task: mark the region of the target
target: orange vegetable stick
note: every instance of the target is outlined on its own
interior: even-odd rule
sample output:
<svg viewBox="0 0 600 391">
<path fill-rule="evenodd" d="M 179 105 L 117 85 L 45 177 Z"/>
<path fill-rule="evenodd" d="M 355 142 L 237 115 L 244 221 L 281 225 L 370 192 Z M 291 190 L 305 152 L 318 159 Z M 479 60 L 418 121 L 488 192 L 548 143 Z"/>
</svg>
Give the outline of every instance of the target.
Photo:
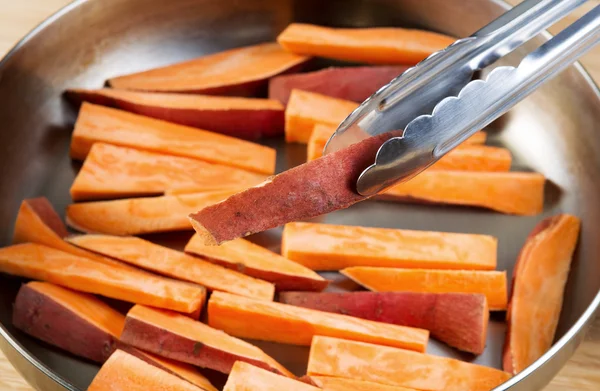
<svg viewBox="0 0 600 391">
<path fill-rule="evenodd" d="M 318 386 L 325 391 L 416 391 L 413 389 L 404 387 L 387 385 L 371 382 L 359 380 L 325 376 L 310 376 L 310 379 Z"/>
<path fill-rule="evenodd" d="M 78 173 L 70 189 L 71 198 L 75 201 L 98 199 L 105 199 L 160 194 L 171 188 L 180 188 L 193 187 L 196 192 L 218 191 L 252 186 L 263 182 L 268 176 L 218 164 L 212 164 L 199 160 L 145 151 L 102 143 L 94 143 L 82 167 Z"/>
<path fill-rule="evenodd" d="M 184 251 L 201 257 L 209 261 L 230 269 L 236 270 L 247 275 L 274 283 L 277 291 L 296 290 L 321 291 L 327 287 L 328 281 L 313 271 L 249 241 L 240 238 L 223 244 L 219 246 L 206 246 L 198 235 L 193 235 L 187 244 Z"/>
<path fill-rule="evenodd" d="M 140 303 L 190 314 L 203 306 L 206 296 L 206 291 L 203 287 L 184 282 L 167 279 L 134 270 L 129 270 L 99 263 L 87 258 L 76 256 L 38 244 L 26 243 L 0 248 L 0 272 L 6 273 L 32 279 L 41 280 L 83 292 L 99 294 L 104 296 L 134 303 Z"/>
<path fill-rule="evenodd" d="M 480 207 L 507 214 L 522 215 L 535 215 L 541 213 L 543 209 L 545 177 L 541 174 L 524 172 L 483 172 L 426 170 L 408 181 L 398 184 L 382 193 L 378 197 L 385 200 L 392 200 L 409 201 L 414 200 L 435 203 Z"/>
<path fill-rule="evenodd" d="M 424 391 L 489 391 L 506 381 L 512 376 L 508 373 L 487 367 L 442 357 L 419 353 L 396 348 L 320 336 L 316 336 L 313 340 L 311 347 L 307 372 L 308 376 L 327 376 L 369 381 L 384 384 L 413 388 Z"/>
<path fill-rule="evenodd" d="M 401 291 L 414 292 L 443 293 L 480 293 L 486 296 L 490 310 L 505 310 L 507 306 L 507 280 L 505 271 L 485 271 L 451 270 L 406 269 L 394 268 L 371 267 L 349 267 L 340 272 L 359 284 L 372 291 L 385 292 Z"/>
<path fill-rule="evenodd" d="M 177 279 L 196 283 L 205 286 L 209 289 L 228 292 L 263 300 L 273 300 L 275 287 L 268 282 L 252 278 L 240 273 L 221 267 L 172 249 L 155 244 L 137 237 L 122 237 L 103 235 L 81 235 L 68 238 L 69 242 L 75 245 L 125 262 L 146 269 Z"/>
<path fill-rule="evenodd" d="M 176 313 L 143 306 L 136 305 L 128 312 L 124 329 L 121 338 L 123 342 L 140 349 L 154 353 L 161 356 L 226 373 L 230 372 L 235 361 L 243 361 L 257 366 L 290 377 L 294 377 L 291 373 L 257 347 L 249 343 L 228 335 L 207 325 Z"/>
<path fill-rule="evenodd" d="M 512 295 L 507 314 L 508 329 L 505 341 L 503 362 L 505 370 L 514 374 L 521 372 L 544 354 L 552 346 L 563 302 L 563 295 L 580 229 L 580 219 L 569 214 L 560 214 L 543 220 L 532 231 L 520 253 L 514 269 Z"/>
<path fill-rule="evenodd" d="M 495 270 L 497 260 L 497 239 L 488 235 L 465 234 L 444 232 L 420 231 L 299 222 L 286 224 L 283 232 L 281 249 L 283 256 L 314 270 L 338 270 L 353 266 L 373 266 L 436 269 L 460 269 Z"/>
<path fill-rule="evenodd" d="M 223 391 L 315 391 L 320 391 L 321 389 L 290 378 L 281 376 L 241 361 L 237 361 L 234 365 L 225 385 Z"/>
<path fill-rule="evenodd" d="M 258 144 L 232 137 L 208 131 L 176 124 L 143 116 L 112 108 L 92 104 L 85 102 L 81 106 L 72 137 L 70 154 L 73 159 L 82 160 L 87 156 L 93 144 L 97 142 L 102 142 L 172 155 L 200 159 L 208 162 L 221 164 L 263 174 L 274 174 L 276 150 Z"/>
<path fill-rule="evenodd" d="M 456 40 L 452 37 L 423 30 L 396 28 L 334 28 L 298 23 L 292 23 L 278 36 L 277 40 L 284 49 L 297 54 L 315 56 L 348 61 L 372 64 L 392 64 L 413 65 L 424 59 L 434 52 L 444 49 Z"/>
<path fill-rule="evenodd" d="M 377 343 L 382 345 L 393 346 L 424 352 L 429 338 L 429 332 L 426 330 L 371 321 L 343 315 L 325 312 L 273 302 L 260 301 L 222 292 L 214 292 L 211 296 L 208 307 L 208 322 L 210 326 L 222 330 L 231 335 L 239 337 L 297 345 L 310 345 L 312 338 L 316 335 L 334 336 L 354 340 Z"/>
<path fill-rule="evenodd" d="M 80 231 L 91 233 L 101 233 L 124 236 L 148 233 L 188 230 L 193 229 L 188 218 L 188 214 L 199 209 L 219 202 L 236 192 L 232 190 L 228 191 L 221 191 L 175 196 L 147 197 L 106 201 L 100 201 L 72 204 L 67 207 L 67 224 Z"/>
<path fill-rule="evenodd" d="M 298 68 L 310 58 L 304 56 L 296 55 L 283 50 L 277 43 L 265 43 L 256 45 L 232 49 L 163 67 L 113 78 L 109 80 L 111 87 L 121 89 L 155 91 L 200 93 L 214 95 L 228 95 L 253 96 L 266 87 L 267 80 L 275 75 L 292 71 Z"/>
</svg>

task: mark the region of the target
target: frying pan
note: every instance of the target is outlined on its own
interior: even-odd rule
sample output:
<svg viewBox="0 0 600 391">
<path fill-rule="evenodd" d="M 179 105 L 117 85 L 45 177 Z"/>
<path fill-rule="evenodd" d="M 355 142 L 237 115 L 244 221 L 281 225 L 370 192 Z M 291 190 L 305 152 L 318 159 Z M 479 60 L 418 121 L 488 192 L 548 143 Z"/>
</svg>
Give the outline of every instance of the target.
<svg viewBox="0 0 600 391">
<path fill-rule="evenodd" d="M 68 158 L 68 146 L 77 111 L 61 96 L 66 88 L 99 88 L 110 77 L 160 66 L 235 47 L 270 41 L 292 21 L 342 27 L 397 26 L 428 29 L 461 37 L 467 36 L 503 13 L 509 5 L 499 0 L 326 0 L 110 0 L 79 0 L 66 7 L 40 25 L 19 43 L 0 63 L 0 245 L 8 245 L 11 240 L 13 225 L 21 199 L 46 195 L 60 213 L 71 202 L 68 189 L 79 167 Z M 414 205 L 367 201 L 317 220 L 328 223 L 489 234 L 499 239 L 498 269 L 511 272 L 517 255 L 527 235 L 542 218 L 561 212 L 573 213 L 582 219 L 582 233 L 566 288 L 564 304 L 553 348 L 529 368 L 496 390 L 525 391 L 540 390 L 565 363 L 582 340 L 600 302 L 600 170 L 600 140 L 596 129 L 600 119 L 600 96 L 597 88 L 579 64 L 575 64 L 487 128 L 492 144 L 509 147 L 514 156 L 513 170 L 542 172 L 548 179 L 544 211 L 541 215 L 529 217 L 508 216 L 488 211 L 450 206 Z M 26 336 L 10 325 L 12 304 L 22 280 L 0 274 L 0 347 L 12 363 L 34 387 L 40 390 L 85 390 L 98 369 L 97 365 L 81 360 Z M 478 357 L 466 356 L 435 342 L 430 343 L 428 352 L 500 368 L 505 328 L 503 314 L 492 314 L 486 353 Z M 308 348 L 264 343 L 257 344 L 298 375 L 305 371 Z M 286 145 L 280 140 L 264 140 L 278 150 L 277 172 L 303 162 L 305 154 L 304 146 Z M 279 250 L 280 230 L 275 229 L 250 238 L 275 251 Z M 190 233 L 154 236 L 150 238 L 180 249 Z M 549 37 L 541 36 L 502 61 L 514 66 L 523 55 Z"/>
</svg>

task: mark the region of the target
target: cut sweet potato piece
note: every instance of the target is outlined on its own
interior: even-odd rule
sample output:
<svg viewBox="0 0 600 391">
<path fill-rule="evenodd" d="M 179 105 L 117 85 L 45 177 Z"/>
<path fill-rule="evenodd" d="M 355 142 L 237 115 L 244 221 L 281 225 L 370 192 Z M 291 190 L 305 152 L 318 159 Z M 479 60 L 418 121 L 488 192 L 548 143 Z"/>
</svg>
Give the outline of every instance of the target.
<svg viewBox="0 0 600 391">
<path fill-rule="evenodd" d="M 398 291 L 432 293 L 478 293 L 486 296 L 490 310 L 494 311 L 507 309 L 507 280 L 505 271 L 440 270 L 387 268 L 379 267 L 351 267 L 340 271 L 346 276 L 369 290 L 380 292 L 394 292 Z"/>
<path fill-rule="evenodd" d="M 334 59 L 372 64 L 393 64 L 414 65 L 435 52 L 444 49 L 455 41 L 453 37 L 423 30 L 379 27 L 375 28 L 334 28 L 298 23 L 292 23 L 278 36 L 277 40 L 284 49 L 300 55 L 316 56 Z"/>
<path fill-rule="evenodd" d="M 73 354 L 102 364 L 113 352 L 117 348 L 125 320 L 123 315 L 92 295 L 75 291 L 48 283 L 35 281 L 22 285 L 15 300 L 12 322 L 15 327 L 36 338 L 65 350 Z"/>
<path fill-rule="evenodd" d="M 489 316 L 489 310 L 485 296 L 481 294 L 445 293 L 388 292 L 282 292 L 279 296 L 279 301 L 283 303 L 322 311 L 347 315 L 369 320 L 429 330 L 433 337 L 461 350 L 476 354 L 482 354 L 485 346 Z"/>
<path fill-rule="evenodd" d="M 148 197 L 106 201 L 98 201 L 72 204 L 67 207 L 67 224 L 73 228 L 83 232 L 92 233 L 100 233 L 125 236 L 161 232 L 188 230 L 193 229 L 187 215 L 199 209 L 222 201 L 236 192 L 232 191 L 221 191 L 175 196 Z"/>
<path fill-rule="evenodd" d="M 550 349 L 554 340 L 558 321 L 562 307 L 564 290 L 573 256 L 578 240 L 580 228 L 580 219 L 572 215 L 560 214 L 543 220 L 532 231 L 520 253 L 514 269 L 512 294 L 507 315 L 508 329 L 504 349 L 503 366 L 506 371 L 516 374 L 528 367 Z"/>
<path fill-rule="evenodd" d="M 108 297 L 134 303 L 140 303 L 190 314 L 203 306 L 206 296 L 206 290 L 200 286 L 184 282 L 172 280 L 133 270 L 113 267 L 106 264 L 102 264 L 87 258 L 76 256 L 42 245 L 31 243 L 25 243 L 5 247 L 0 249 L 0 272 L 48 282 L 83 292 L 98 294 Z"/>
<path fill-rule="evenodd" d="M 414 389 L 404 387 L 387 385 L 371 382 L 359 380 L 325 376 L 310 376 L 310 379 L 318 386 L 325 391 L 414 391 Z"/>
<path fill-rule="evenodd" d="M 496 269 L 497 259 L 497 239 L 488 235 L 378 228 L 301 222 L 287 223 L 283 231 L 281 249 L 282 255 L 313 270 L 334 271 L 353 266 L 374 266 L 434 269 L 459 269 L 492 270 Z"/>
<path fill-rule="evenodd" d="M 84 101 L 125 110 L 134 113 L 183 125 L 195 127 L 244 139 L 257 139 L 263 136 L 274 136 L 283 134 L 284 126 L 284 107 L 279 101 L 270 99 L 256 99 L 232 97 L 223 97 L 189 94 L 157 93 L 131 91 L 105 88 L 96 90 L 71 90 L 67 91 L 74 101 Z"/>
<path fill-rule="evenodd" d="M 273 300 L 275 287 L 268 282 L 249 277 L 245 275 L 213 264 L 172 249 L 155 244 L 137 237 L 122 237 L 103 235 L 81 235 L 68 238 L 69 242 L 85 249 L 96 252 L 151 271 L 181 280 L 193 282 L 204 286 L 212 290 L 224 291 L 263 300 Z"/>
<path fill-rule="evenodd" d="M 424 352 L 428 341 L 429 332 L 425 330 L 370 321 L 348 316 L 325 312 L 278 303 L 261 301 L 221 292 L 214 292 L 211 296 L 208 307 L 208 324 L 212 327 L 222 330 L 231 335 L 239 337 L 297 345 L 310 345 L 312 338 L 316 335 L 334 336 L 354 340 L 377 343 L 382 345 L 393 346 Z"/>
<path fill-rule="evenodd" d="M 176 124 L 116 109 L 84 102 L 81 107 L 72 136 L 70 154 L 73 159 L 81 160 L 85 159 L 94 143 L 102 142 L 172 155 L 198 159 L 213 163 L 221 164 L 263 174 L 273 174 L 275 167 L 275 157 L 276 153 L 274 149 L 244 140 L 208 131 Z"/>
<path fill-rule="evenodd" d="M 108 81 L 112 87 L 120 89 L 152 91 L 198 93 L 214 95 L 227 95 L 250 96 L 256 95 L 265 88 L 268 79 L 279 74 L 299 69 L 310 57 L 296 55 L 284 50 L 276 43 L 264 43 L 256 45 L 232 49 L 163 67 L 113 78 Z"/>
<path fill-rule="evenodd" d="M 414 200 L 434 203 L 470 206 L 484 208 L 507 214 L 522 215 L 535 215 L 541 213 L 543 209 L 545 176 L 537 173 L 521 172 L 482 172 L 427 170 L 407 181 L 394 186 L 380 194 L 379 198 L 386 200 L 392 200 L 409 201 Z"/>
<path fill-rule="evenodd" d="M 312 72 L 276 76 L 269 80 L 269 98 L 277 100 L 287 105 L 291 91 L 295 89 L 323 94 L 332 97 L 357 102 L 363 102 L 379 89 L 404 72 L 408 68 L 404 66 L 359 66 L 355 67 L 332 67 Z"/>
<path fill-rule="evenodd" d="M 274 283 L 278 291 L 292 290 L 311 291 L 321 291 L 327 287 L 328 281 L 313 271 L 249 241 L 241 238 L 225 243 L 219 246 L 206 246 L 198 235 L 194 235 L 187 244 L 184 251 L 195 255 L 214 263 L 250 276 Z"/>
<path fill-rule="evenodd" d="M 448 358 L 419 353 L 391 347 L 327 337 L 317 336 L 312 340 L 307 373 L 311 376 L 327 376 L 369 381 L 383 384 L 413 388 L 424 391 L 489 391 L 511 378 L 510 374 L 499 370 Z"/>
<path fill-rule="evenodd" d="M 121 338 L 123 342 L 140 349 L 154 353 L 161 356 L 226 373 L 230 372 L 235 361 L 243 361 L 257 366 L 290 377 L 294 377 L 291 373 L 258 348 L 244 341 L 228 335 L 221 331 L 176 313 L 143 306 L 136 305 L 127 314 L 125 325 Z"/>
<path fill-rule="evenodd" d="M 208 163 L 200 160 L 145 151 L 102 143 L 94 143 L 82 167 L 78 173 L 70 189 L 71 196 L 74 201 L 119 198 L 161 194 L 170 189 L 193 187 L 196 192 L 218 191 L 232 189 L 237 190 L 255 185 L 265 180 L 267 176 L 223 165 Z"/>
<path fill-rule="evenodd" d="M 300 381 L 288 378 L 257 367 L 242 361 L 237 361 L 234 365 L 225 385 L 223 391 L 315 391 L 320 391 L 320 388 L 314 387 Z"/>
</svg>

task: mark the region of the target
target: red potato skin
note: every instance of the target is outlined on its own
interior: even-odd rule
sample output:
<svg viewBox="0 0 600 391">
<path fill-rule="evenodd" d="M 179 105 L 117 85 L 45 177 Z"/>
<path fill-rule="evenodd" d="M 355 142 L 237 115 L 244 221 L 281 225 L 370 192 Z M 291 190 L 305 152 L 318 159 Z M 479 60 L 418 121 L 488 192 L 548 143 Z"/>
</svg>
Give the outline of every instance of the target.
<svg viewBox="0 0 600 391">
<path fill-rule="evenodd" d="M 304 292 L 282 292 L 279 297 L 280 302 L 292 305 L 351 316 L 364 319 L 399 325 L 426 329 L 430 331 L 432 336 L 460 350 L 476 354 L 482 354 L 485 347 L 489 311 L 485 295 L 453 293 L 441 294 L 406 292 L 347 292 L 343 293 L 331 292 L 316 293 Z"/>
<path fill-rule="evenodd" d="M 313 72 L 276 76 L 269 81 L 269 98 L 278 100 L 287 106 L 291 90 L 296 89 L 319 93 L 336 98 L 359 102 L 364 101 L 379 89 L 404 72 L 409 67 L 401 66 L 359 66 L 355 67 L 332 67 Z"/>
</svg>

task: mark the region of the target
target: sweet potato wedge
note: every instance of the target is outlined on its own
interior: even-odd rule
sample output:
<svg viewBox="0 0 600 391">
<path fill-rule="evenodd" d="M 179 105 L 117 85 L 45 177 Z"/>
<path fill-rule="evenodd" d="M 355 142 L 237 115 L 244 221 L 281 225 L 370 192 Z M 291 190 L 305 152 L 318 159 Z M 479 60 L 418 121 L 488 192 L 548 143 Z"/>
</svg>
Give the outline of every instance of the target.
<svg viewBox="0 0 600 391">
<path fill-rule="evenodd" d="M 80 160 L 85 159 L 94 143 L 101 142 L 183 157 L 193 158 L 210 162 L 243 169 L 262 174 L 273 174 L 275 167 L 275 157 L 276 153 L 274 149 L 244 140 L 208 131 L 176 124 L 116 109 L 84 102 L 81 107 L 72 136 L 70 154 L 73 159 Z"/>
<path fill-rule="evenodd" d="M 285 49 L 293 53 L 300 55 L 316 56 L 334 59 L 371 64 L 391 64 L 414 65 L 435 52 L 444 49 L 455 41 L 453 37 L 423 30 L 381 27 L 377 28 L 333 28 L 300 23 L 292 23 L 277 37 L 277 41 Z"/>
<path fill-rule="evenodd" d="M 392 187 L 379 195 L 378 198 L 385 200 L 413 201 L 470 206 L 488 209 L 507 214 L 520 215 L 537 215 L 543 211 L 545 177 L 539 173 L 519 172 L 483 172 L 426 170 L 410 180 Z"/>
<path fill-rule="evenodd" d="M 408 68 L 404 66 L 358 66 L 354 67 L 332 67 L 312 72 L 276 76 L 269 81 L 269 98 L 277 100 L 287 106 L 291 91 L 295 89 L 322 94 L 335 98 L 358 102 L 364 101 L 379 89 L 404 72 Z"/>
<path fill-rule="evenodd" d="M 205 95 L 143 92 L 104 88 L 96 90 L 67 90 L 68 95 L 76 102 L 84 101 L 96 104 L 117 108 L 138 114 L 179 124 L 208 130 L 248 140 L 257 139 L 264 136 L 274 136 L 283 134 L 284 128 L 284 107 L 278 100 L 266 99 L 209 96 Z"/>
<path fill-rule="evenodd" d="M 283 231 L 281 249 L 282 255 L 313 270 L 334 271 L 353 266 L 373 266 L 411 268 L 492 270 L 496 269 L 497 259 L 497 239 L 488 235 L 467 234 L 444 232 L 407 230 L 300 222 L 287 223 Z"/>
<path fill-rule="evenodd" d="M 303 382 L 279 375 L 253 365 L 238 360 L 234 365 L 225 385 L 223 391 L 284 391 L 320 391 L 320 388 L 314 387 Z"/>
<path fill-rule="evenodd" d="M 214 292 L 211 296 L 208 306 L 208 324 L 212 327 L 222 330 L 231 335 L 238 337 L 297 345 L 310 345 L 312 338 L 316 335 L 332 336 L 354 340 L 377 343 L 382 345 L 393 346 L 424 352 L 428 341 L 429 332 L 425 330 L 370 321 L 348 316 L 293 306 L 275 302 L 261 301 L 221 292 Z"/>
<path fill-rule="evenodd" d="M 172 249 L 135 237 L 123 237 L 104 235 L 81 235 L 68 238 L 69 242 L 75 245 L 122 261 L 161 274 L 181 280 L 188 281 L 202 285 L 212 290 L 223 291 L 264 300 L 272 300 L 275 292 L 274 285 L 213 264 Z"/>
<path fill-rule="evenodd" d="M 125 319 L 123 315 L 92 295 L 75 291 L 45 282 L 32 281 L 21 286 L 15 300 L 12 322 L 15 327 L 36 338 L 65 350 L 73 354 L 102 364 L 114 351 L 118 347 L 120 335 L 124 325 Z"/>
<path fill-rule="evenodd" d="M 313 340 L 310 351 L 307 375 L 312 376 L 329 376 L 368 381 L 390 385 L 413 388 L 424 391 L 490 391 L 510 378 L 510 374 L 499 370 L 448 358 L 419 353 L 397 348 L 321 336 L 316 336 Z"/>
<path fill-rule="evenodd" d="M 140 349 L 154 353 L 164 357 L 229 374 L 235 361 L 243 361 L 289 377 L 293 375 L 261 350 L 253 345 L 212 328 L 202 323 L 176 313 L 143 306 L 136 305 L 128 312 L 121 338 L 123 342 Z"/>
<path fill-rule="evenodd" d="M 514 374 L 521 372 L 544 354 L 553 344 L 558 321 L 562 307 L 564 290 L 573 256 L 578 240 L 580 228 L 580 221 L 578 217 L 567 214 L 560 214 L 543 220 L 533 229 L 519 255 L 513 274 L 513 287 L 507 315 L 508 329 L 504 347 L 503 362 L 504 370 Z"/>
<path fill-rule="evenodd" d="M 378 292 L 393 292 L 398 291 L 432 293 L 478 293 L 486 296 L 490 310 L 494 311 L 507 309 L 507 280 L 505 271 L 451 270 L 407 269 L 375 267 L 351 267 L 340 271 L 346 276 L 367 289 Z"/>
<path fill-rule="evenodd" d="M 66 212 L 68 225 L 77 230 L 88 233 L 100 233 L 123 236 L 150 233 L 189 230 L 193 230 L 187 215 L 201 208 L 220 202 L 236 192 L 232 191 L 220 191 L 174 196 L 147 197 L 118 200 L 86 202 L 69 205 Z"/>
<path fill-rule="evenodd" d="M 369 320 L 430 330 L 431 336 L 460 350 L 476 354 L 482 354 L 485 346 L 489 316 L 489 310 L 486 297 L 481 294 L 449 293 L 387 292 L 282 292 L 279 296 L 279 301 L 283 303 L 322 311 L 347 315 Z"/>
<path fill-rule="evenodd" d="M 83 165 L 77 175 L 70 189 L 71 198 L 75 201 L 109 199 L 161 194 L 170 189 L 193 187 L 196 192 L 218 191 L 232 189 L 236 190 L 258 184 L 265 180 L 268 176 L 218 164 L 212 164 L 200 160 L 151 152 L 125 147 L 102 143 L 94 143 Z"/>
<path fill-rule="evenodd" d="M 324 376 L 310 376 L 311 381 L 315 383 L 319 387 L 325 391 L 416 391 L 413 389 L 404 387 L 387 385 L 366 381 L 334 377 Z"/>
<path fill-rule="evenodd" d="M 313 271 L 299 264 L 289 260 L 267 249 L 241 238 L 225 243 L 219 246 L 206 246 L 198 235 L 193 235 L 185 247 L 184 251 L 203 258 L 211 262 L 247 275 L 273 283 L 278 291 L 294 290 L 307 291 L 321 291 L 327 287 L 328 281 Z"/>
<path fill-rule="evenodd" d="M 204 287 L 184 282 L 167 279 L 139 271 L 113 267 L 106 264 L 102 264 L 87 258 L 76 256 L 42 245 L 31 243 L 25 243 L 5 247 L 0 249 L 0 272 L 6 273 L 27 278 L 45 281 L 82 292 L 98 294 L 108 297 L 134 303 L 140 303 L 190 314 L 203 306 L 206 296 L 206 291 Z"/>
<path fill-rule="evenodd" d="M 290 72 L 300 69 L 303 64 L 309 60 L 308 56 L 296 55 L 284 50 L 276 43 L 264 43 L 256 45 L 232 49 L 163 67 L 113 78 L 109 80 L 110 87 L 132 90 L 197 93 L 215 95 L 253 96 L 265 89 L 268 79 L 279 74 Z"/>
</svg>

